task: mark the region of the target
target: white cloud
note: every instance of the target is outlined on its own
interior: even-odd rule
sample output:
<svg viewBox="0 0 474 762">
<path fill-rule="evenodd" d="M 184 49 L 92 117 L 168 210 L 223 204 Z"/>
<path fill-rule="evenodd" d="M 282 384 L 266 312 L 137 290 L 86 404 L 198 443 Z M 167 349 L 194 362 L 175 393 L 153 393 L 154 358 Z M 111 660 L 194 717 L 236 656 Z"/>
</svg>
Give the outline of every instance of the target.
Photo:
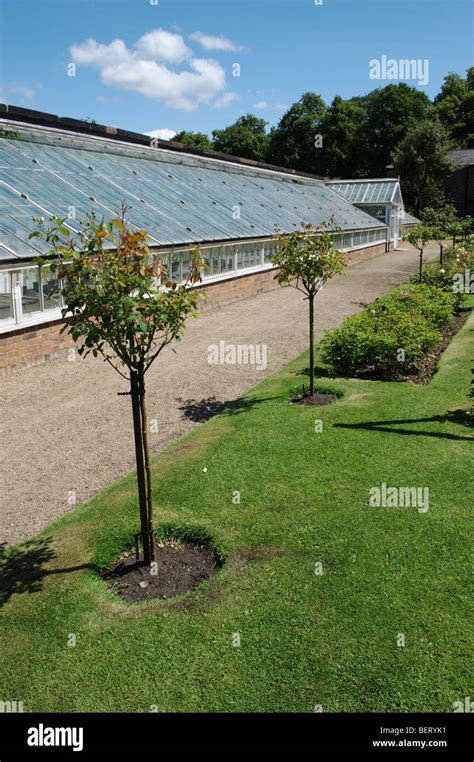
<svg viewBox="0 0 474 762">
<path fill-rule="evenodd" d="M 263 110 L 283 110 L 281 111 L 287 110 L 288 107 L 287 104 L 281 103 L 273 105 L 265 101 L 260 101 L 255 103 L 253 107 L 254 109 Z"/>
<path fill-rule="evenodd" d="M 230 105 L 238 100 L 240 100 L 240 96 L 236 93 L 226 92 L 214 102 L 214 108 L 224 108 Z"/>
<path fill-rule="evenodd" d="M 152 131 L 144 133 L 145 135 L 156 138 L 162 140 L 171 140 L 178 133 L 171 129 L 165 128 L 161 128 L 163 129 L 159 129 Z"/>
<path fill-rule="evenodd" d="M 93 39 L 89 39 L 82 43 L 73 45 L 70 50 L 72 59 L 76 64 L 98 68 L 103 84 L 137 92 L 146 97 L 164 102 L 168 107 L 192 111 L 201 103 L 207 103 L 225 90 L 226 83 L 225 70 L 216 60 L 193 57 L 191 52 L 180 35 L 168 33 L 163 30 L 155 30 L 142 36 L 130 51 L 122 40 L 117 39 L 108 44 L 102 44 Z M 176 71 L 165 64 L 179 63 L 185 60 L 189 66 L 186 70 Z"/>
<path fill-rule="evenodd" d="M 186 45 L 181 35 L 168 32 L 162 29 L 156 29 L 142 36 L 138 41 L 135 46 L 138 53 L 144 60 L 155 60 L 170 63 L 180 63 L 187 59 L 191 58 L 192 52 Z"/>
<path fill-rule="evenodd" d="M 195 32 L 188 36 L 194 41 L 198 43 L 207 51 L 236 52 L 244 51 L 245 47 L 232 42 L 232 41 L 223 36 L 217 36 L 207 35 L 201 32 Z"/>
<path fill-rule="evenodd" d="M 35 91 L 34 87 L 33 87 L 19 83 L 12 83 L 11 85 L 1 90 L 0 91 L 0 97 L 4 98 L 4 102 L 8 102 L 9 96 L 14 96 L 19 98 L 21 102 L 26 101 L 30 101 L 35 95 Z"/>
</svg>

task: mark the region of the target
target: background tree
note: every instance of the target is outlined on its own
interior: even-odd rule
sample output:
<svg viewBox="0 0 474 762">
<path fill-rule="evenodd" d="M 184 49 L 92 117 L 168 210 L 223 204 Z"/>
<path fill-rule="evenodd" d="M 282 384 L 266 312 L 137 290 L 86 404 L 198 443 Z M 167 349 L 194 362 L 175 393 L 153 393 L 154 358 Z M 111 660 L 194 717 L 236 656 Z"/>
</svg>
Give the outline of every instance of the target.
<svg viewBox="0 0 474 762">
<path fill-rule="evenodd" d="M 448 131 L 455 147 L 460 148 L 474 148 L 474 67 L 470 67 L 467 71 L 465 78 L 455 73 L 450 73 L 445 77 L 440 93 L 434 98 L 435 110 L 439 118 Z"/>
<path fill-rule="evenodd" d="M 237 156 L 261 161 L 265 160 L 268 143 L 268 136 L 266 132 L 267 121 L 250 114 L 241 117 L 234 123 L 225 129 L 213 131 L 213 144 L 214 150 Z"/>
<path fill-rule="evenodd" d="M 98 222 L 93 215 L 84 221 L 77 239 L 61 243 L 70 233 L 62 220 L 51 219 L 49 226 L 38 219 L 39 229 L 29 236 L 41 236 L 50 244 L 54 259 L 50 266 L 57 274 L 62 283 L 61 291 L 66 305 L 62 312 L 66 322 L 60 332 L 67 331 L 79 345 L 78 352 L 83 358 L 90 354 L 101 356 L 129 383 L 132 406 L 142 542 L 145 565 L 149 565 L 154 559 L 152 488 L 145 397 L 145 374 L 166 345 L 181 337 L 187 316 L 194 315 L 198 296 L 188 288 L 201 280 L 202 258 L 197 250 L 192 254 L 188 282 L 179 285 L 169 280 L 167 270 L 160 258 L 155 256 L 148 247 L 146 231 L 128 229 L 124 219 L 125 209 L 121 217 L 108 223 Z"/>
<path fill-rule="evenodd" d="M 324 174 L 324 159 L 322 149 L 316 145 L 316 137 L 322 134 L 324 146 L 324 138 L 322 126 L 326 111 L 326 105 L 320 96 L 310 92 L 303 94 L 299 101 L 293 104 L 270 134 L 267 159 L 270 163 L 315 174 Z"/>
<path fill-rule="evenodd" d="M 272 259 L 272 263 L 279 268 L 276 277 L 277 281 L 283 285 L 290 285 L 303 293 L 309 304 L 310 396 L 314 395 L 314 301 L 317 294 L 327 280 L 337 273 L 341 273 L 347 264 L 344 254 L 334 248 L 334 241 L 333 234 L 338 231 L 331 221 L 315 227 L 309 224 L 303 226 L 302 230 L 296 230 L 288 234 L 279 235 L 277 250 Z"/>
<path fill-rule="evenodd" d="M 419 121 L 427 119 L 432 111 L 432 105 L 425 93 L 404 83 L 392 85 L 372 91 L 360 101 L 365 104 L 367 111 L 367 127 L 370 150 L 368 174 L 373 177 L 386 177 L 386 167 L 392 162 L 392 154 L 411 127 L 416 125 Z"/>
<path fill-rule="evenodd" d="M 427 243 L 435 237 L 432 229 L 426 226 L 418 225 L 407 232 L 404 236 L 404 240 L 406 240 L 420 252 L 419 261 L 419 282 L 421 283 L 423 279 L 423 257 L 424 249 Z"/>
<path fill-rule="evenodd" d="M 353 98 L 344 101 L 340 96 L 336 96 L 322 119 L 321 131 L 323 136 L 322 163 L 321 169 L 324 175 L 335 178 L 363 177 L 368 175 L 370 166 L 370 144 L 367 123 L 367 110 L 362 98 Z"/>
<path fill-rule="evenodd" d="M 213 144 L 208 136 L 205 133 L 188 131 L 183 130 L 175 135 L 172 140 L 181 144 L 206 150 L 213 150 L 214 148 Z"/>
<path fill-rule="evenodd" d="M 452 171 L 452 165 L 449 155 L 451 145 L 447 131 L 437 119 L 422 121 L 411 127 L 399 144 L 393 154 L 393 162 L 400 176 L 406 202 L 415 209 L 418 214 L 426 206 L 436 207 L 442 203 L 444 197 L 443 186 L 444 177 Z"/>
</svg>

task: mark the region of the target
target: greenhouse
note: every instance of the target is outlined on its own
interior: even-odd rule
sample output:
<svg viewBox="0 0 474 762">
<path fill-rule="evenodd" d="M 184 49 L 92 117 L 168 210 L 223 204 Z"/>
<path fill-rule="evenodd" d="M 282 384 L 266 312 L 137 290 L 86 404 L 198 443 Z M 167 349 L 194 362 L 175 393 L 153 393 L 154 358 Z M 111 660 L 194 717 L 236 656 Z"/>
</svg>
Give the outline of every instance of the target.
<svg viewBox="0 0 474 762">
<path fill-rule="evenodd" d="M 397 248 L 404 212 L 404 208 L 399 179 L 395 178 L 382 178 L 380 179 L 346 180 L 334 180 L 328 181 L 327 185 L 364 212 L 387 225 L 389 229 L 389 237 L 391 248 Z"/>
<path fill-rule="evenodd" d="M 186 279 L 192 247 L 200 245 L 207 264 L 201 287 L 208 296 L 202 308 L 207 310 L 278 287 L 271 258 L 276 249 L 276 235 L 300 228 L 304 222 L 316 226 L 326 221 L 338 228 L 333 244 L 348 253 L 350 262 L 389 250 L 388 231 L 385 221 L 354 204 L 324 180 L 290 170 L 156 140 L 143 135 L 6 106 L 0 106 L 0 343 L 7 352 L 12 345 L 18 354 L 18 338 L 28 338 L 28 363 L 37 356 L 51 357 L 60 346 L 57 324 L 62 321 L 62 304 L 57 281 L 47 262 L 39 265 L 36 260 L 50 253 L 42 239 L 28 237 L 38 227 L 34 218 L 61 217 L 74 239 L 85 216 L 93 211 L 98 218 L 112 219 L 125 207 L 128 226 L 148 231 L 150 248 L 167 264 L 171 278 L 178 282 Z"/>
</svg>

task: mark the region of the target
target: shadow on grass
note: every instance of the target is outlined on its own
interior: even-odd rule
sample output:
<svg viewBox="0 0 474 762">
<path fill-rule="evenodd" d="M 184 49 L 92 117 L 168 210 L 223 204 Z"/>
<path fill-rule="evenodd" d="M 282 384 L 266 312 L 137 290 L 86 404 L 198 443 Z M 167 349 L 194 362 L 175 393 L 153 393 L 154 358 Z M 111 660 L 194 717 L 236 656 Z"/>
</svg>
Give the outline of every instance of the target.
<svg viewBox="0 0 474 762">
<path fill-rule="evenodd" d="M 0 608 L 13 594 L 32 593 L 41 591 L 43 577 L 48 575 L 69 573 L 83 569 L 91 568 L 90 564 L 79 565 L 74 567 L 58 569 L 47 569 L 43 567 L 56 556 L 51 546 L 53 538 L 48 538 L 40 540 L 33 539 L 26 542 L 17 548 L 9 549 L 4 544 L 0 546 Z"/>
<path fill-rule="evenodd" d="M 339 375 L 328 366 L 320 366 L 316 365 L 314 369 L 315 379 L 315 384 L 318 379 L 325 378 L 346 378 L 343 376 Z M 305 375 L 309 377 L 311 368 L 307 367 L 293 372 L 295 376 L 296 375 Z"/>
<path fill-rule="evenodd" d="M 221 401 L 214 397 L 210 397 L 200 400 L 185 400 L 177 399 L 181 404 L 177 408 L 182 411 L 182 417 L 198 423 L 205 422 L 217 414 L 236 415 L 249 410 L 262 403 L 270 400 L 277 399 L 277 397 L 271 397 L 255 399 L 240 399 L 229 401 Z"/>
<path fill-rule="evenodd" d="M 335 428 L 342 428 L 357 429 L 390 433 L 412 436 L 420 436 L 445 439 L 457 441 L 474 441 L 474 436 L 467 435 L 463 436 L 446 432 L 421 431 L 410 429 L 397 428 L 396 426 L 415 423 L 427 423 L 431 422 L 444 423 L 448 422 L 466 425 L 465 420 L 465 410 L 453 410 L 441 415 L 412 419 L 399 419 L 379 421 L 370 421 L 353 424 L 337 423 L 333 424 Z"/>
</svg>

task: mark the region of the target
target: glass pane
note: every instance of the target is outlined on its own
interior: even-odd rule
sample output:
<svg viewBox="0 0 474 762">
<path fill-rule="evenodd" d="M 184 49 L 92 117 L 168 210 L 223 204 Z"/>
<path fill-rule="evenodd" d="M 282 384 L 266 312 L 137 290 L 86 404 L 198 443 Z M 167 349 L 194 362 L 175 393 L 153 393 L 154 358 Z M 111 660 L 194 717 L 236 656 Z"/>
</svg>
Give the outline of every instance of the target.
<svg viewBox="0 0 474 762">
<path fill-rule="evenodd" d="M 171 280 L 176 282 L 180 281 L 181 277 L 180 272 L 180 255 L 172 253 L 170 258 L 171 260 L 171 267 L 170 276 Z"/>
<path fill-rule="evenodd" d="M 215 274 L 219 274 L 220 272 L 220 256 L 221 248 L 219 247 L 215 247 L 211 249 L 211 253 L 213 273 Z"/>
<path fill-rule="evenodd" d="M 204 276 L 210 277 L 213 273 L 211 258 L 211 254 L 210 249 L 205 249 L 202 253 L 204 259 L 205 265 Z"/>
<path fill-rule="evenodd" d="M 22 309 L 24 314 L 29 314 L 41 310 L 40 296 L 39 277 L 38 268 L 30 268 L 22 271 L 21 270 L 20 277 L 22 300 Z"/>
<path fill-rule="evenodd" d="M 43 305 L 45 310 L 52 309 L 56 309 L 60 307 L 59 281 L 55 273 L 51 272 L 48 268 L 42 268 L 41 273 L 41 282 L 43 297 Z"/>
<path fill-rule="evenodd" d="M 11 291 L 11 278 L 10 273 L 2 273 L 0 275 L 0 321 L 6 320 L 10 320 L 14 317 L 13 308 L 13 303 Z"/>
<path fill-rule="evenodd" d="M 191 256 L 189 251 L 181 253 L 181 274 L 182 280 L 187 280 L 189 276 L 190 272 L 191 260 Z"/>
</svg>

